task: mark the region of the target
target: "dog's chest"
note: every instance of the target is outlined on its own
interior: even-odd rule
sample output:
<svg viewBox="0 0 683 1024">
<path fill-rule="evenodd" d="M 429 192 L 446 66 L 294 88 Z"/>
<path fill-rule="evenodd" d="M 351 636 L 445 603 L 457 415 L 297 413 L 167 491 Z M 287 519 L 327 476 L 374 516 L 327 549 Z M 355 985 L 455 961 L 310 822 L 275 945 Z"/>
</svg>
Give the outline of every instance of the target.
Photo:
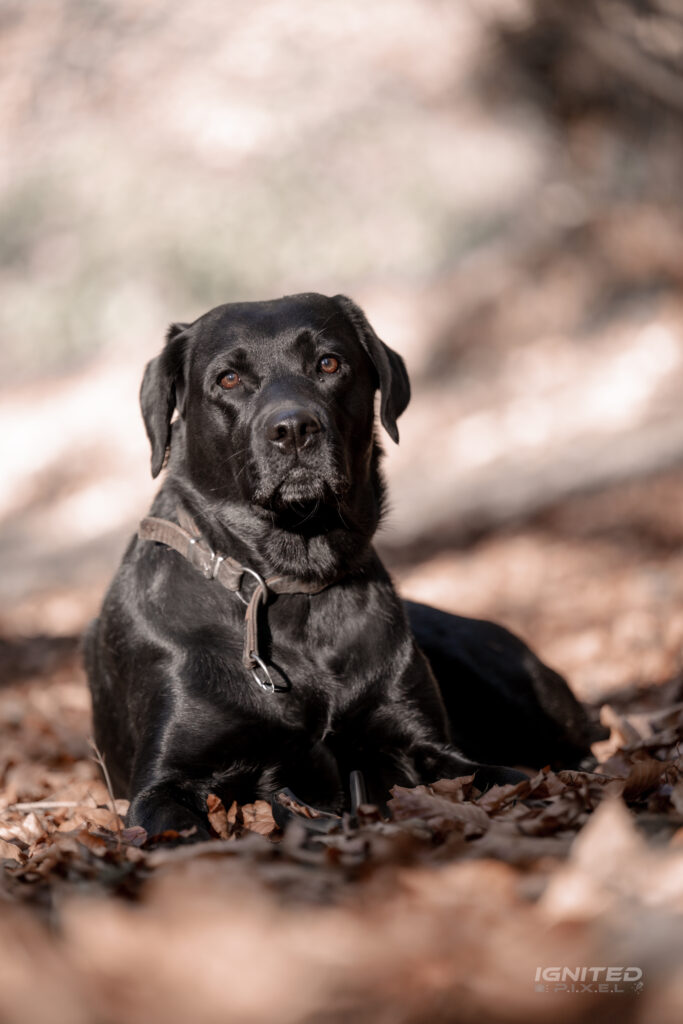
<svg viewBox="0 0 683 1024">
<path fill-rule="evenodd" d="M 184 638 L 189 642 L 188 663 L 194 666 L 194 684 L 207 698 L 223 705 L 227 722 L 248 708 L 274 725 L 305 731 L 313 741 L 342 726 L 347 718 L 381 703 L 392 686 L 406 633 L 401 620 L 392 612 L 394 593 L 384 594 L 382 584 L 370 585 L 337 585 L 317 595 L 287 594 L 273 596 L 258 612 L 258 652 L 278 689 L 275 693 L 264 692 L 242 662 L 246 632 L 244 608 L 233 595 L 216 589 L 211 602 L 196 602 L 193 612 L 194 626 Z M 217 682 L 206 691 L 204 680 L 211 678 Z"/>
<path fill-rule="evenodd" d="M 268 610 L 268 645 L 273 666 L 285 673 L 292 703 L 298 706 L 324 706 L 330 717 L 339 716 L 374 690 L 380 695 L 384 684 L 390 676 L 394 655 L 391 625 L 380 613 L 381 609 L 376 593 L 367 587 L 360 591 L 335 587 L 326 593 L 314 596 L 290 595 L 277 598 Z"/>
</svg>

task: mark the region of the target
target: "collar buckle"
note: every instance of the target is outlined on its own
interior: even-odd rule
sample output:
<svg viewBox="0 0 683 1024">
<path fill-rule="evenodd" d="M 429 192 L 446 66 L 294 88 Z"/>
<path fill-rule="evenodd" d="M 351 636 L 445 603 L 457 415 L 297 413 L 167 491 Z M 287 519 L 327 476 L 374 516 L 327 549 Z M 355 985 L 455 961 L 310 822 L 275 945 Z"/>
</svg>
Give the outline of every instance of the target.
<svg viewBox="0 0 683 1024">
<path fill-rule="evenodd" d="M 193 537 L 189 542 L 188 559 L 194 567 L 198 569 L 206 579 L 215 579 L 221 563 L 226 557 L 215 552 L 209 547 L 199 542 L 200 538 Z"/>
</svg>

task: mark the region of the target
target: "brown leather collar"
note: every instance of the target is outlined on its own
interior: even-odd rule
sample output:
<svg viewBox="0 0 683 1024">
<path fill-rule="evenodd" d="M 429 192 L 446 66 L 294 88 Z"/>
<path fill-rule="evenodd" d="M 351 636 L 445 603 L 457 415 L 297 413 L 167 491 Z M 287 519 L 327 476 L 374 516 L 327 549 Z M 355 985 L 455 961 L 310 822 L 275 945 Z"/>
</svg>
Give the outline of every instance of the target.
<svg viewBox="0 0 683 1024">
<path fill-rule="evenodd" d="M 190 515 L 183 508 L 178 508 L 177 513 L 180 524 L 164 519 L 150 516 L 143 519 L 139 525 L 138 536 L 141 540 L 164 544 L 182 555 L 209 580 L 214 580 L 235 594 L 246 605 L 245 618 L 245 637 L 242 661 L 260 688 L 270 693 L 275 692 L 277 688 L 266 665 L 259 654 L 258 635 L 258 617 L 259 607 L 265 604 L 270 592 L 277 594 L 316 594 L 325 589 L 339 578 L 325 583 L 305 582 L 290 576 L 280 575 L 264 578 L 254 570 L 241 564 L 231 557 L 213 551 Z M 248 600 L 242 593 L 245 577 L 254 579 L 254 588 Z"/>
</svg>

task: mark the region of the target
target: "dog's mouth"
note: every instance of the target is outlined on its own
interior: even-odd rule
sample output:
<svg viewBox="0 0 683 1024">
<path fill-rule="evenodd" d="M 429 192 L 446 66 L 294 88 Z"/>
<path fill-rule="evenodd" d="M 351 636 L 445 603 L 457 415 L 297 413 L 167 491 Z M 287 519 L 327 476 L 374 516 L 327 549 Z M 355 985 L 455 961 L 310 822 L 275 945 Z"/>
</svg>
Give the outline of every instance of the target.
<svg viewBox="0 0 683 1024">
<path fill-rule="evenodd" d="M 332 489 L 328 480 L 319 473 L 313 472 L 302 467 L 296 466 L 291 469 L 283 480 L 277 485 L 272 494 L 270 504 L 274 509 L 285 508 L 294 504 L 306 503 L 324 500 L 326 496 L 331 496 Z"/>
<path fill-rule="evenodd" d="M 280 524 L 295 528 L 304 522 L 311 524 L 315 519 L 328 518 L 332 510 L 335 514 L 340 510 L 344 497 L 348 490 L 348 481 L 336 476 L 331 477 L 299 466 L 291 468 L 285 477 L 267 494 L 260 493 L 255 496 L 256 503 L 269 512 L 276 515 Z"/>
</svg>

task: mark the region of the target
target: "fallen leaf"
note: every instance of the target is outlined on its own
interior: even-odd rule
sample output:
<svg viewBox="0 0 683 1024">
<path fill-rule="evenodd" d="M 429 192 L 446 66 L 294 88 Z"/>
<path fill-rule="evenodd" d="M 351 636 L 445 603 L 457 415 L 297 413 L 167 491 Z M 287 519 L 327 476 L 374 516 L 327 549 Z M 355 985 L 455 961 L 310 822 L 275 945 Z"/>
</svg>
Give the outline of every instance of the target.
<svg viewBox="0 0 683 1024">
<path fill-rule="evenodd" d="M 669 798 L 671 803 L 677 812 L 681 815 L 683 815 L 683 781 L 678 781 L 672 788 Z"/>
<path fill-rule="evenodd" d="M 527 795 L 531 789 L 531 780 L 523 780 L 516 784 L 496 785 L 492 786 L 476 800 L 477 805 L 489 813 L 496 811 L 507 802 Z"/>
<path fill-rule="evenodd" d="M 117 831 L 122 828 L 122 823 L 118 814 L 114 814 L 111 809 L 103 807 L 87 807 L 81 806 L 72 809 L 59 826 L 59 831 L 71 831 L 82 825 L 91 825 L 96 827 L 105 828 L 111 831 Z"/>
<path fill-rule="evenodd" d="M 481 807 L 471 802 L 456 803 L 434 793 L 426 786 L 419 786 L 411 789 L 396 786 L 391 789 L 392 797 L 387 804 L 393 820 L 419 819 L 431 827 L 440 830 L 468 826 L 480 834 L 489 828 L 489 817 Z"/>
<path fill-rule="evenodd" d="M 623 791 L 624 799 L 632 800 L 656 787 L 665 771 L 670 767 L 670 763 L 647 758 L 633 764 L 625 781 Z"/>
<path fill-rule="evenodd" d="M 219 838 L 225 839 L 229 838 L 234 828 L 234 824 L 229 822 L 227 813 L 222 801 L 216 794 L 209 794 L 207 798 L 207 810 L 209 822 L 212 828 Z"/>
<path fill-rule="evenodd" d="M 615 742 L 621 747 L 640 744 L 649 735 L 650 731 L 643 723 L 639 723 L 640 729 L 627 716 L 619 714 L 610 704 L 603 704 L 600 713 L 600 720 L 602 724 L 610 728 L 611 732 L 610 740 L 604 742 Z"/>
<path fill-rule="evenodd" d="M 278 827 L 273 817 L 270 804 L 262 800 L 258 800 L 254 803 L 242 805 L 241 809 L 244 828 L 248 830 L 267 837 L 271 836 L 274 832 L 279 831 Z"/>
<path fill-rule="evenodd" d="M 142 846 L 147 839 L 147 833 L 145 829 L 140 826 L 131 826 L 121 830 L 121 838 L 123 842 L 132 846 L 137 847 Z"/>
<path fill-rule="evenodd" d="M 4 839 L 0 839 L 0 859 L 20 861 L 25 860 L 25 856 L 17 845 Z"/>
<path fill-rule="evenodd" d="M 438 795 L 442 796 L 454 802 L 459 802 L 469 799 L 473 786 L 474 774 L 471 775 L 461 776 L 451 779 L 443 779 L 431 784 L 430 788 Z"/>
</svg>

